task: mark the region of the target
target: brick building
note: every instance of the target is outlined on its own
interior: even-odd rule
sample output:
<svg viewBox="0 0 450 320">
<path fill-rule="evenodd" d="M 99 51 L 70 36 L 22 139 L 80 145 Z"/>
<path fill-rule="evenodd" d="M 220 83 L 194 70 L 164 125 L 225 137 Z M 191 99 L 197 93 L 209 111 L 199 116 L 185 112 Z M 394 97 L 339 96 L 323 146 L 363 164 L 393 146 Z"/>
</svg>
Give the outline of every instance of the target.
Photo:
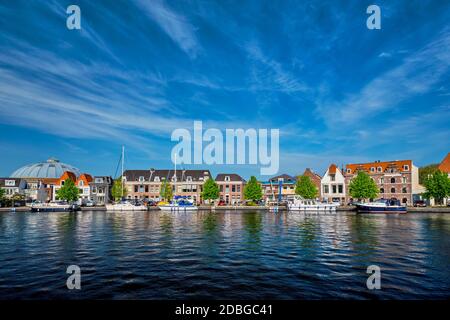
<svg viewBox="0 0 450 320">
<path fill-rule="evenodd" d="M 220 200 L 222 200 L 227 204 L 238 204 L 244 201 L 244 196 L 243 192 L 244 192 L 245 181 L 240 175 L 236 174 L 218 174 L 215 180 L 219 187 L 220 193 Z"/>
<path fill-rule="evenodd" d="M 347 164 L 344 173 L 346 186 L 347 190 L 350 182 L 357 174 L 357 172 L 361 170 L 367 173 L 375 182 L 379 189 L 379 197 L 388 198 L 395 198 L 399 200 L 403 203 L 409 205 L 413 205 L 413 196 L 419 189 L 419 181 L 418 168 L 414 166 L 412 160 L 398 160 L 394 161 L 377 161 L 369 163 L 355 164 Z M 351 197 L 347 192 L 347 201 L 349 201 Z"/>
</svg>

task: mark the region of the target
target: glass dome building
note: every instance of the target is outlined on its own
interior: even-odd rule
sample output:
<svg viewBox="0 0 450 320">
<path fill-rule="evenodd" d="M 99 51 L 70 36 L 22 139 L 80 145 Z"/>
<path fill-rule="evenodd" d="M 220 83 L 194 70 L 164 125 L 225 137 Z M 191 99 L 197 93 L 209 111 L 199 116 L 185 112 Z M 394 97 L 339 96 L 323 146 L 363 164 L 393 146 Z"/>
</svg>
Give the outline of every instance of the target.
<svg viewBox="0 0 450 320">
<path fill-rule="evenodd" d="M 74 173 L 78 177 L 80 174 L 80 170 L 68 164 L 62 163 L 57 159 L 51 158 L 45 162 L 30 164 L 22 167 L 13 172 L 10 176 L 12 178 L 58 178 L 66 171 L 70 171 Z"/>
</svg>

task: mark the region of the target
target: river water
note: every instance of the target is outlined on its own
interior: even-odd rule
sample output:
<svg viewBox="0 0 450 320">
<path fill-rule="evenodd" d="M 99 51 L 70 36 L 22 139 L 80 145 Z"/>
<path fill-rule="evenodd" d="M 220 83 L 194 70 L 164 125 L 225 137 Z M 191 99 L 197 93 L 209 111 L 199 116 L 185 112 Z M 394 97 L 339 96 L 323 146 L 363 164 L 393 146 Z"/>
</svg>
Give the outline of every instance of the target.
<svg viewBox="0 0 450 320">
<path fill-rule="evenodd" d="M 145 212 L 112 213 L 98 211 L 71 213 L 0 213 L 0 299 L 274 299 L 450 299 L 450 215 L 425 213 L 401 215 L 356 215 L 350 212 L 340 212 L 336 215 L 321 215 L 240 211 L 183 213 Z M 67 275 L 66 270 L 69 265 L 78 265 L 81 270 L 81 290 L 69 290 L 66 286 Z M 377 265 L 381 271 L 381 290 L 369 290 L 366 285 L 369 265 Z"/>
</svg>

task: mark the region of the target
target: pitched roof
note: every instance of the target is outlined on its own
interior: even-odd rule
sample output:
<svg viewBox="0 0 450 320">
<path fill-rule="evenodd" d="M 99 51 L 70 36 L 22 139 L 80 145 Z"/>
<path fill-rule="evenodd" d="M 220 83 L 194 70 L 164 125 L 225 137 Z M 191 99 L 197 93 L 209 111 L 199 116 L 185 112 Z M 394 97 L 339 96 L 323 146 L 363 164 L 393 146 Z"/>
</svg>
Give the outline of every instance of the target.
<svg viewBox="0 0 450 320">
<path fill-rule="evenodd" d="M 331 164 L 328 169 L 328 173 L 330 174 L 334 174 L 332 175 L 336 174 L 336 172 L 338 169 L 336 165 L 335 164 Z"/>
<path fill-rule="evenodd" d="M 0 187 L 19 187 L 22 179 L 18 178 L 0 178 Z M 14 185 L 13 186 L 9 185 L 5 185 L 5 181 L 14 181 Z"/>
<path fill-rule="evenodd" d="M 296 180 L 297 179 L 289 175 L 285 174 L 281 174 L 281 175 L 276 176 L 269 179 L 269 182 L 278 182 L 281 177 L 285 183 L 290 181 L 295 182 Z"/>
<path fill-rule="evenodd" d="M 159 180 L 162 181 L 166 179 L 170 182 L 175 172 L 174 170 L 127 170 L 123 173 L 127 181 L 139 181 L 139 177 L 143 177 L 144 181 L 149 182 L 154 182 L 156 177 L 159 177 Z M 202 181 L 206 175 L 208 178 L 212 176 L 211 175 L 209 170 L 177 170 L 176 173 L 177 181 L 186 181 L 187 177 L 191 177 L 192 181 Z"/>
<path fill-rule="evenodd" d="M 225 177 L 227 177 L 227 175 L 230 179 L 230 181 L 240 181 L 245 182 L 245 181 L 240 175 L 236 174 L 221 173 L 216 176 L 215 181 L 225 181 Z"/>
<path fill-rule="evenodd" d="M 443 172 L 450 173 L 450 151 L 444 159 L 443 159 L 438 168 L 441 172 Z"/>
<path fill-rule="evenodd" d="M 381 172 L 385 172 L 388 168 L 393 168 L 403 172 L 404 171 L 410 171 L 412 168 L 412 160 L 396 160 L 394 161 L 385 161 L 383 162 L 379 161 L 367 163 L 357 164 L 347 164 L 346 167 L 347 170 L 350 169 L 350 173 L 355 173 L 355 171 L 362 170 L 370 173 L 371 172 L 371 168 L 375 168 L 375 172 L 378 172 L 376 168 L 381 167 Z M 408 166 L 408 170 L 405 170 L 404 167 L 406 165 Z"/>
<path fill-rule="evenodd" d="M 320 180 L 322 178 L 319 174 L 315 173 L 312 169 L 308 168 L 306 168 L 303 174 L 303 175 L 311 177 L 311 178 L 315 178 Z"/>
</svg>

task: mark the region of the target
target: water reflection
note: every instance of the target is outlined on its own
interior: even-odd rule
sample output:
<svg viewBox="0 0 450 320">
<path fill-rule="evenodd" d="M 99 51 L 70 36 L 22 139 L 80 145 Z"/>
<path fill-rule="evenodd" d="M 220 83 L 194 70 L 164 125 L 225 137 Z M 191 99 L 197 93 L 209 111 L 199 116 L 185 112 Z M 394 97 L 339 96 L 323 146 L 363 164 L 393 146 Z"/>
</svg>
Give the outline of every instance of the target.
<svg viewBox="0 0 450 320">
<path fill-rule="evenodd" d="M 255 298 L 285 298 L 289 299 L 308 298 L 449 298 L 450 278 L 450 216 L 434 214 L 411 214 L 399 216 L 368 215 L 360 216 L 349 213 L 326 216 L 287 213 L 249 212 L 230 211 L 200 212 L 194 213 L 179 213 L 157 212 L 133 213 L 82 212 L 78 213 L 0 213 L 0 298 L 74 298 L 64 288 L 66 278 L 65 269 L 68 264 L 76 263 L 82 267 L 85 285 L 76 298 L 220 298 L 224 299 Z M 378 264 L 383 270 L 383 290 L 368 293 L 365 283 L 367 265 Z"/>
</svg>

